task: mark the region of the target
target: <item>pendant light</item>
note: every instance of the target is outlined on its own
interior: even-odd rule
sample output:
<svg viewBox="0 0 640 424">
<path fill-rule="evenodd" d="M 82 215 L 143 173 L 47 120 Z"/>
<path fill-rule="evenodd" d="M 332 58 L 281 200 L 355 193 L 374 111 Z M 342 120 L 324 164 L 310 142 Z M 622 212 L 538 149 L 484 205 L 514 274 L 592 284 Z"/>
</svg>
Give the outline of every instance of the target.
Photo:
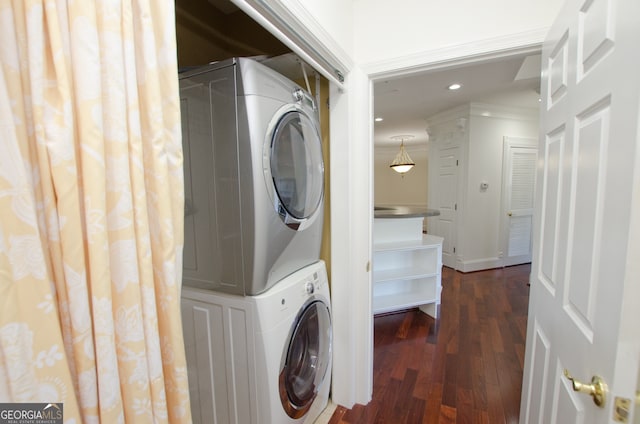
<svg viewBox="0 0 640 424">
<path fill-rule="evenodd" d="M 392 140 L 396 141 L 400 141 L 400 150 L 392 162 L 390 166 L 393 170 L 401 174 L 403 174 L 407 172 L 413 168 L 415 164 L 406 151 L 404 147 L 404 140 L 409 140 L 415 137 L 408 135 L 400 135 L 391 137 Z"/>
</svg>

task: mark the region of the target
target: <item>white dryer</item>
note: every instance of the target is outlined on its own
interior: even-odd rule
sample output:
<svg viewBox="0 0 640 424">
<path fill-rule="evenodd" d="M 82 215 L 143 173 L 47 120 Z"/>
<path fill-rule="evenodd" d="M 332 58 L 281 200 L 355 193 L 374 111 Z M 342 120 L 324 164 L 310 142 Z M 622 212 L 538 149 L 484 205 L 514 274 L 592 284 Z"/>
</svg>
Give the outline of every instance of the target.
<svg viewBox="0 0 640 424">
<path fill-rule="evenodd" d="M 288 276 L 269 290 L 257 296 L 241 296 L 190 287 L 183 287 L 182 304 L 182 316 L 187 359 L 192 414 L 194 423 L 222 422 L 240 424 L 309 424 L 314 422 L 328 404 L 332 359 L 332 328 L 330 298 L 324 261 L 318 261 Z"/>
<path fill-rule="evenodd" d="M 321 242 L 324 186 L 324 169 L 317 111 L 314 99 L 299 86 L 271 69 L 251 59 L 235 58 L 180 73 L 180 89 L 185 170 L 185 235 L 183 273 L 185 285 L 242 295 L 255 295 L 263 292 L 288 275 L 318 260 Z"/>
</svg>

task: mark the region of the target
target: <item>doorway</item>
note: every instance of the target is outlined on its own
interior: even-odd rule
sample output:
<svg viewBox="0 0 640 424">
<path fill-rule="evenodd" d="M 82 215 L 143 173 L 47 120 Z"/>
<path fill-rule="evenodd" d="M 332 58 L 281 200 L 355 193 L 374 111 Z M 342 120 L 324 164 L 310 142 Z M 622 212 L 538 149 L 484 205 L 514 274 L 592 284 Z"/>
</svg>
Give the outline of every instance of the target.
<svg viewBox="0 0 640 424">
<path fill-rule="evenodd" d="M 374 123 L 374 144 L 375 156 L 388 151 L 389 139 L 395 133 L 409 134 L 424 142 L 428 153 L 424 165 L 428 168 L 427 181 L 427 203 L 423 206 L 440 211 L 440 216 L 428 218 L 426 225 L 427 232 L 444 238 L 443 249 L 443 262 L 445 266 L 467 272 L 504 266 L 503 235 L 501 225 L 503 188 L 505 179 L 511 181 L 503 167 L 503 140 L 506 135 L 510 140 L 535 139 L 538 132 L 539 72 L 525 73 L 523 69 L 539 58 L 538 53 L 527 51 L 497 59 L 472 63 L 463 61 L 441 69 L 411 74 L 404 76 L 374 80 L 374 118 L 383 120 Z M 377 161 L 374 167 L 375 181 L 375 204 L 380 205 L 379 198 L 391 198 L 390 194 L 384 196 L 379 186 L 392 187 L 386 180 L 394 178 L 406 185 L 415 184 L 415 191 L 409 185 L 405 190 L 404 204 L 414 205 L 420 198 L 421 186 L 407 178 L 418 166 L 406 174 L 403 181 L 390 171 L 383 175 Z M 454 82 L 462 86 L 456 90 L 449 90 L 448 86 Z M 514 224 L 513 236 L 519 228 Z M 512 236 L 512 254 L 515 247 Z"/>
<path fill-rule="evenodd" d="M 539 78 L 534 77 L 514 82 L 514 77 L 525 58 L 538 53 L 528 51 L 497 60 L 470 65 L 465 58 L 445 69 L 393 79 L 374 79 L 374 117 L 384 120 L 375 124 L 373 149 L 383 151 L 389 134 L 410 132 L 423 133 L 427 137 L 428 201 L 426 206 L 440 210 L 440 216 L 427 219 L 427 232 L 444 237 L 443 264 L 451 269 L 445 272 L 454 273 L 457 268 L 465 271 L 465 249 L 492 250 L 492 254 L 484 254 L 492 259 L 474 263 L 483 269 L 501 267 L 499 217 L 503 183 L 503 138 L 505 134 L 525 135 L 537 134 L 537 119 L 527 118 L 526 131 L 518 133 L 519 123 L 514 123 L 513 116 L 526 109 L 535 111 L 528 116 L 537 116 Z M 442 98 L 442 104 L 429 107 L 423 103 L 410 105 L 403 93 L 417 86 L 432 85 L 434 90 L 443 90 L 445 78 L 464 78 L 467 72 L 477 78 L 478 69 L 485 69 L 488 75 L 503 75 L 500 89 L 482 93 L 477 91 L 464 97 L 458 96 L 462 103 L 452 103 L 445 92 Z M 490 248 L 478 247 L 479 243 L 463 245 L 467 238 L 458 235 L 469 230 L 472 224 L 489 233 Z M 433 113 L 412 119 L 407 118 L 416 113 L 403 108 L 412 107 Z M 435 99 L 439 96 L 420 93 L 418 97 Z M 501 107 L 478 107 L 502 102 Z M 376 173 L 375 191 L 377 195 L 379 177 Z M 517 396 L 513 403 L 518 404 L 520 392 L 518 387 Z M 503 105 L 511 100 L 512 110 Z M 404 102 L 397 102 L 396 97 L 404 98 Z M 380 358 L 374 356 L 373 363 L 379 362 Z M 389 120 L 387 129 L 381 124 Z M 440 314 L 447 314 L 451 311 L 441 310 Z M 477 216 L 482 217 L 486 222 L 478 221 Z M 521 284 L 526 291 L 526 280 Z"/>
</svg>

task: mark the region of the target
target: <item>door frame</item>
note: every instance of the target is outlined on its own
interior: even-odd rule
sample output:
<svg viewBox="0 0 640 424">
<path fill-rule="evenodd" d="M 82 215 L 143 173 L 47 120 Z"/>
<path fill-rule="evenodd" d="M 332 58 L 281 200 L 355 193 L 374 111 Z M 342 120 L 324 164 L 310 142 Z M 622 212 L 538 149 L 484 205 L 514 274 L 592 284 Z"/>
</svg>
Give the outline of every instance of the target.
<svg viewBox="0 0 640 424">
<path fill-rule="evenodd" d="M 378 81 L 432 71 L 448 69 L 521 55 L 541 54 L 542 46 L 548 27 L 539 30 L 507 37 L 503 37 L 431 51 L 425 53 L 363 66 L 364 79 L 360 78 L 358 89 L 362 90 L 365 83 L 368 89 L 355 98 L 354 108 L 359 107 L 372 113 L 365 115 L 365 120 L 354 124 L 366 128 L 368 132 L 368 144 L 366 151 L 360 143 L 356 149 L 350 151 L 354 156 L 362 159 L 369 157 L 367 172 L 372 180 L 374 142 L 371 118 L 374 104 L 373 84 Z M 370 378 L 366 380 L 352 382 L 356 391 L 361 394 L 368 393 L 366 398 L 354 398 L 354 403 L 341 403 L 341 398 L 332 394 L 332 402 L 351 408 L 355 402 L 366 405 L 372 400 L 373 380 L 373 325 L 371 305 L 372 291 L 372 277 L 367 266 L 366 285 L 356 296 L 365 296 L 369 301 L 368 308 L 363 310 L 354 318 L 359 322 L 355 325 L 360 334 L 368 335 L 368 346 L 361 344 L 362 338 L 355 340 L 356 346 L 349 354 L 364 355 L 359 357 L 360 365 L 368 368 L 360 371 Z M 338 204 L 332 199 L 332 216 L 343 216 L 344 204 Z M 360 200 L 367 202 L 363 206 L 370 212 L 374 207 L 373 193 L 370 182 L 369 198 Z M 371 214 L 367 248 L 371 253 L 373 216 Z M 353 252 L 342 251 L 345 260 L 355 259 Z M 331 118 L 332 125 L 341 118 L 332 113 Z M 466 178 L 466 173 L 460 173 L 458 185 L 463 184 L 461 179 Z M 341 235 L 335 233 L 332 228 L 331 235 L 333 240 Z M 340 358 L 334 355 L 334 370 Z M 333 176 L 336 162 L 332 160 L 331 171 Z M 333 251 L 332 262 L 340 254 Z M 352 212 L 351 219 L 362 219 Z M 461 156 L 466 156 L 465 148 L 461 148 Z M 332 278 L 342 278 L 336 275 L 332 272 Z M 337 387 L 334 379 L 332 390 Z M 336 194 L 332 185 L 332 197 Z M 334 139 L 333 128 L 330 135 Z M 332 286 L 332 297 L 335 290 Z M 357 178 L 361 178 L 364 174 L 360 174 Z M 347 90 L 352 88 L 347 84 Z M 332 159 L 334 153 L 332 144 Z M 458 231 L 464 230 L 458 226 Z"/>
</svg>

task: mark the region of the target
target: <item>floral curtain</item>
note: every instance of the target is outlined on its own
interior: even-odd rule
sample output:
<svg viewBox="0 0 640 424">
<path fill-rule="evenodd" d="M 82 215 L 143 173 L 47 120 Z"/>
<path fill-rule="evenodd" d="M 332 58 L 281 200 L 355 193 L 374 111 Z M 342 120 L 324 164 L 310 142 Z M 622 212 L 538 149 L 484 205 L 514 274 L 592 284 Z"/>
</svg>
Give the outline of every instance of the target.
<svg viewBox="0 0 640 424">
<path fill-rule="evenodd" d="M 0 0 L 0 402 L 63 402 L 65 423 L 186 422 L 191 421 L 180 313 L 181 264 L 183 237 L 183 176 L 173 0 Z"/>
</svg>

